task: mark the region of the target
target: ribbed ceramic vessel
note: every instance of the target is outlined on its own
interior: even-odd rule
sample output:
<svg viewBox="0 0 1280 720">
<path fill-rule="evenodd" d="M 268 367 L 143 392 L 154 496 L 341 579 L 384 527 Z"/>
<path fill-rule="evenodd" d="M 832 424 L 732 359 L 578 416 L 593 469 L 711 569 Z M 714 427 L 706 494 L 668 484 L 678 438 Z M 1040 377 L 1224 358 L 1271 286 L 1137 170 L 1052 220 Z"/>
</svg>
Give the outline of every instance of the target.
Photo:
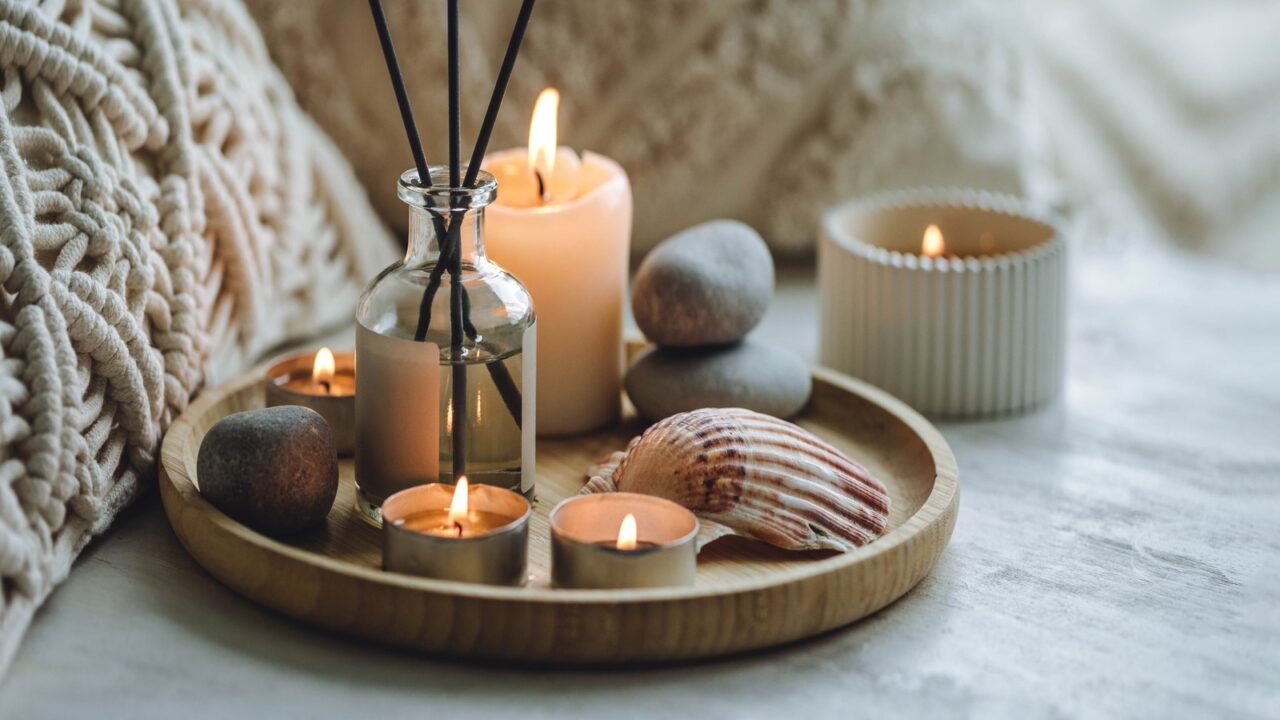
<svg viewBox="0 0 1280 720">
<path fill-rule="evenodd" d="M 1066 263 L 1064 242 L 1052 217 L 1010 196 L 974 190 L 925 188 L 890 192 L 851 201 L 827 213 L 819 245 L 820 363 L 884 388 L 926 414 L 953 417 L 982 417 L 1021 412 L 1048 402 L 1060 392 L 1064 370 Z M 947 246 L 937 258 L 922 255 L 922 238 L 929 225 L 938 225 Z"/>
</svg>

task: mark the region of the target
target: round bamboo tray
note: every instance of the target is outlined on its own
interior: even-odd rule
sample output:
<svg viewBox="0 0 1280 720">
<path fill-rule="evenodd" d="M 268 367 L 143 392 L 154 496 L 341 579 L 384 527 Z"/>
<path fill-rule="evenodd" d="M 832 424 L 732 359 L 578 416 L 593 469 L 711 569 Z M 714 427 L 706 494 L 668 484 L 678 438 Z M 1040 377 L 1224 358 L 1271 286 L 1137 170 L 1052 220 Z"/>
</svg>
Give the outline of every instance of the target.
<svg viewBox="0 0 1280 720">
<path fill-rule="evenodd" d="M 549 588 L 549 511 L 560 499 L 579 492 L 590 463 L 623 446 L 644 428 L 632 419 L 613 429 L 569 439 L 540 440 L 537 449 L 537 497 L 530 529 L 530 582 L 523 588 L 492 587 L 420 578 L 381 571 L 381 533 L 358 517 L 354 508 L 353 462 L 342 460 L 339 496 L 324 528 L 282 541 L 262 536 L 226 516 L 200 497 L 196 475 L 197 452 L 206 430 L 225 414 L 263 406 L 262 367 L 201 395 L 172 426 L 162 444 L 161 494 L 168 519 L 184 547 L 214 577 L 258 604 L 330 631 L 437 655 L 474 659 L 563 664 L 651 663 L 712 657 L 792 642 L 846 625 L 887 606 L 915 586 L 933 566 L 952 534 L 958 505 L 958 472 L 952 452 L 938 431 L 920 415 L 885 392 L 832 371 L 815 368 L 813 398 L 797 422 L 857 458 L 887 485 L 893 503 L 889 532 L 874 542 L 851 553 L 792 553 L 738 538 L 721 539 L 699 554 L 696 584 L 690 588 L 630 590 L 566 590 Z"/>
</svg>

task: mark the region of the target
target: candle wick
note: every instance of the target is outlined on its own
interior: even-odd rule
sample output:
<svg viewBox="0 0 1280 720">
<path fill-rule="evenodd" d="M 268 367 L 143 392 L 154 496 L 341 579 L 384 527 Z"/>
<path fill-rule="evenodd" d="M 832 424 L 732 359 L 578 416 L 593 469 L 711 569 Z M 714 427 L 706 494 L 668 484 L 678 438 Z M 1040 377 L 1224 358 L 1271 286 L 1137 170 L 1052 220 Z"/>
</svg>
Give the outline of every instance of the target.
<svg viewBox="0 0 1280 720">
<path fill-rule="evenodd" d="M 460 522 L 456 522 L 453 524 L 456 537 L 462 537 L 463 533 L 463 528 Z"/>
<path fill-rule="evenodd" d="M 534 169 L 533 171 L 537 184 L 537 193 L 542 203 L 547 203 L 550 199 L 549 189 L 547 186 L 542 174 L 538 169 Z"/>
<path fill-rule="evenodd" d="M 331 385 L 330 381 L 326 380 L 320 380 L 319 383 L 323 390 L 326 395 L 331 394 Z"/>
</svg>

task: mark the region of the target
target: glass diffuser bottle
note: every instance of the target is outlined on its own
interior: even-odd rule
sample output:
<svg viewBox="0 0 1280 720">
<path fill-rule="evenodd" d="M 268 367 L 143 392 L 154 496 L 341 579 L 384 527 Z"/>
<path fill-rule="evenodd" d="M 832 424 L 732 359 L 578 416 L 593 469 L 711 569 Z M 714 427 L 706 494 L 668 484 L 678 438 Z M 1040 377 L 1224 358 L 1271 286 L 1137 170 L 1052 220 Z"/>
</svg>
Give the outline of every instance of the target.
<svg viewBox="0 0 1280 720">
<path fill-rule="evenodd" d="M 405 172 L 398 181 L 398 196 L 410 206 L 409 240 L 405 258 L 380 273 L 362 294 L 357 307 L 356 374 L 356 462 L 357 506 L 366 518 L 380 524 L 382 500 L 401 489 L 429 482 L 452 482 L 463 473 L 471 483 L 494 484 L 531 495 L 534 481 L 536 323 L 531 297 L 519 280 L 486 259 L 483 240 L 484 208 L 496 198 L 498 184 L 490 173 L 480 172 L 474 187 L 450 189 L 447 167 L 431 167 L 432 185 L 420 185 L 416 169 Z"/>
</svg>

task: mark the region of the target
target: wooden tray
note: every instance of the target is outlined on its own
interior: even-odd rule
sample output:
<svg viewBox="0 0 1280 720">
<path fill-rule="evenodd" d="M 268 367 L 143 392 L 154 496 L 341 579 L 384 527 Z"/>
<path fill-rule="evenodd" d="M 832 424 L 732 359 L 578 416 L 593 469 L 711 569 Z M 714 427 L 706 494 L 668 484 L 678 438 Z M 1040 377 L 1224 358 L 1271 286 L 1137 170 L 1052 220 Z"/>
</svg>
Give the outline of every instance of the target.
<svg viewBox="0 0 1280 720">
<path fill-rule="evenodd" d="M 420 578 L 381 571 L 381 533 L 357 517 L 354 507 L 353 462 L 342 462 L 340 494 L 324 528 L 284 542 L 265 537 L 232 520 L 204 500 L 196 488 L 196 457 L 203 435 L 221 416 L 263 405 L 261 367 L 199 397 L 172 426 L 163 442 L 160 487 L 166 514 L 182 544 L 207 571 L 240 594 L 271 609 L 335 632 L 441 655 L 480 659 L 563 664 L 656 662 L 709 657 L 786 643 L 843 626 L 878 610 L 908 592 L 931 569 L 952 534 L 958 503 L 957 465 L 947 443 L 927 420 L 885 392 L 831 371 L 815 369 L 813 398 L 798 423 L 858 459 L 887 485 L 893 502 L 889 533 L 851 554 L 791 553 L 737 538 L 722 539 L 702 550 L 693 588 L 633 590 L 559 590 L 548 588 L 549 548 L 547 514 L 557 501 L 579 491 L 590 463 L 627 443 L 643 427 L 633 420 L 615 429 L 569 440 L 539 440 L 537 451 L 537 499 L 530 529 L 530 584 L 523 588 L 491 587 Z"/>
</svg>

